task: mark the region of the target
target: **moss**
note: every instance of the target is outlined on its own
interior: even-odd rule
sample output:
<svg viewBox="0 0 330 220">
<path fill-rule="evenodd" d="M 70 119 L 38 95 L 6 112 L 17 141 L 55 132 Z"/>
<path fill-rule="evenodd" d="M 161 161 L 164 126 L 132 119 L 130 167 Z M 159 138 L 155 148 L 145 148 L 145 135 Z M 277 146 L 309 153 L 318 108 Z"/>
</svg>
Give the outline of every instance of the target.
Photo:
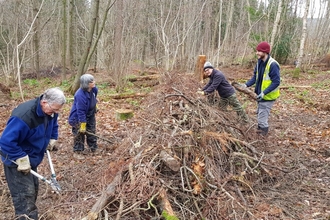
<svg viewBox="0 0 330 220">
<path fill-rule="evenodd" d="M 166 220 L 178 220 L 180 219 L 175 216 L 169 215 L 164 209 L 162 212 L 162 217 Z"/>
</svg>

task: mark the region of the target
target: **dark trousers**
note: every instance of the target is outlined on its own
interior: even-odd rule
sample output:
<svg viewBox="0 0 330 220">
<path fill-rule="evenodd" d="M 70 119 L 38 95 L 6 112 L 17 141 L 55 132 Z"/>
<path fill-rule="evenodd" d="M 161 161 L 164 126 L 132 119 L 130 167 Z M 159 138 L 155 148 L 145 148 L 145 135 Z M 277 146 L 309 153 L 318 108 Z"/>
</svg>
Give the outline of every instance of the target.
<svg viewBox="0 0 330 220">
<path fill-rule="evenodd" d="M 24 220 L 29 219 L 38 220 L 38 211 L 36 203 L 38 192 L 39 185 L 38 178 L 32 175 L 31 173 L 25 174 L 22 172 L 17 171 L 17 167 L 11 167 L 4 165 L 4 170 L 6 179 L 11 195 L 13 203 L 15 210 L 16 219 L 20 220 Z"/>
<path fill-rule="evenodd" d="M 82 151 L 84 150 L 84 146 L 85 140 L 86 139 L 88 147 L 92 150 L 98 149 L 97 148 L 97 137 L 93 136 L 95 135 L 87 134 L 88 133 L 85 134 L 79 133 L 80 124 L 76 126 L 72 127 L 72 132 L 74 135 L 74 145 L 73 150 L 76 151 Z M 94 109 L 90 111 L 89 112 L 86 117 L 86 131 L 90 133 L 95 134 L 96 132 L 96 124 L 95 111 Z"/>
</svg>

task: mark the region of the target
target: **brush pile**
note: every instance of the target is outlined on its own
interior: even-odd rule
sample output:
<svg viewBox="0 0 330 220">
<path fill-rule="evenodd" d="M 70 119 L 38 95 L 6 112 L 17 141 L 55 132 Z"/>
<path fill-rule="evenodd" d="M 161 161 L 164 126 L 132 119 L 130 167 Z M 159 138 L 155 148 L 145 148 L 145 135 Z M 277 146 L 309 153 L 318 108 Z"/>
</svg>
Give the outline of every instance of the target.
<svg viewBox="0 0 330 220">
<path fill-rule="evenodd" d="M 252 207 L 256 202 L 261 185 L 265 184 L 273 178 L 274 173 L 278 173 L 282 169 L 269 165 L 265 153 L 256 149 L 264 146 L 264 141 L 252 136 L 253 131 L 249 125 L 243 125 L 238 119 L 237 114 L 229 109 L 225 112 L 218 110 L 216 94 L 213 98 L 201 97 L 194 93 L 200 85 L 187 76 L 178 77 L 174 80 L 168 79 L 160 84 L 154 93 L 147 97 L 141 111 L 137 117 L 135 126 L 128 130 L 128 136 L 115 151 L 118 161 L 109 167 L 107 175 L 108 187 L 102 194 L 85 219 L 96 219 L 100 215 L 118 219 L 233 219 L 256 218 L 257 213 L 253 211 Z M 114 169 L 118 164 L 122 164 L 121 169 Z M 282 210 L 278 209 L 276 214 L 280 214 Z M 253 142 L 249 143 L 253 137 Z"/>
</svg>

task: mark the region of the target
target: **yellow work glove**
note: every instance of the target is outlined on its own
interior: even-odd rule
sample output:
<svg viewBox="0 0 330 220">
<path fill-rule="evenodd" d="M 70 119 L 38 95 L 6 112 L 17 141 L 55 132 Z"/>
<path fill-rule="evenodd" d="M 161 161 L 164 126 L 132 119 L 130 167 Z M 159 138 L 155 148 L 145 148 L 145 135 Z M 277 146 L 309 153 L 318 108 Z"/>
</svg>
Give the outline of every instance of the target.
<svg viewBox="0 0 330 220">
<path fill-rule="evenodd" d="M 47 150 L 52 151 L 54 150 L 56 142 L 58 141 L 54 139 L 50 139 L 49 143 L 47 147 Z"/>
<path fill-rule="evenodd" d="M 27 154 L 26 156 L 19 158 L 16 160 L 16 164 L 18 165 L 17 170 L 26 174 L 30 172 L 31 168 L 30 164 L 29 157 Z"/>
<path fill-rule="evenodd" d="M 79 132 L 81 133 L 85 133 L 86 131 L 86 122 L 84 122 L 80 124 L 80 127 Z"/>
<path fill-rule="evenodd" d="M 205 95 L 204 91 L 198 90 L 196 93 L 196 94 L 201 95 Z"/>
</svg>

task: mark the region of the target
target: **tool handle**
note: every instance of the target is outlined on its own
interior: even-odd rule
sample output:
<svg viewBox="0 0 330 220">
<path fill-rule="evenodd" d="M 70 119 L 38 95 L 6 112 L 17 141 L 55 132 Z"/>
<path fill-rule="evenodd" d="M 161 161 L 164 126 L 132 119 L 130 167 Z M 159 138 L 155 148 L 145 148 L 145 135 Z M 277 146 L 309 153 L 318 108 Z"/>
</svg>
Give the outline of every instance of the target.
<svg viewBox="0 0 330 220">
<path fill-rule="evenodd" d="M 51 158 L 49 150 L 45 151 L 47 152 L 48 159 L 51 171 L 52 176 L 55 177 L 55 175 L 56 177 L 55 172 Z"/>
<path fill-rule="evenodd" d="M 51 184 L 51 182 L 44 177 L 33 170 L 31 168 L 30 173 L 38 178 L 43 181 L 49 184 Z"/>
</svg>

